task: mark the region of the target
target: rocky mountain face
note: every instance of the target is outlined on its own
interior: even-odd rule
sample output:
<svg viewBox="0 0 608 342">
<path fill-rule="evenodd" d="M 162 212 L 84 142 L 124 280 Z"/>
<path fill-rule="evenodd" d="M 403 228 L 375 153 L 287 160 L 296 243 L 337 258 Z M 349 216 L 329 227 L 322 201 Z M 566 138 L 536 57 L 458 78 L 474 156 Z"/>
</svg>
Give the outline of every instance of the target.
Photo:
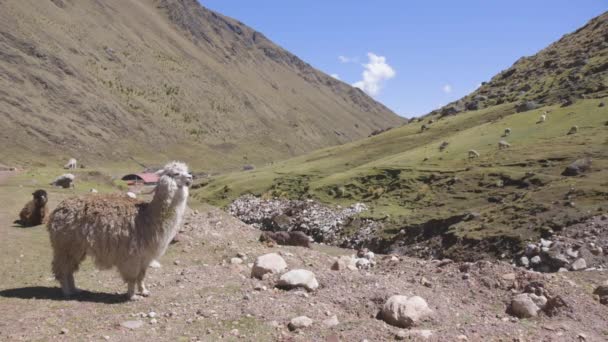
<svg viewBox="0 0 608 342">
<path fill-rule="evenodd" d="M 548 105 L 559 104 L 566 106 L 579 99 L 600 98 L 608 95 L 608 12 L 591 20 L 584 26 L 572 33 L 566 35 L 531 57 L 522 57 L 509 68 L 496 75 L 488 82 L 484 82 L 477 90 L 465 97 L 433 112 L 433 114 L 450 115 L 465 111 L 475 110 L 512 102 L 517 104 L 517 111 L 525 111 Z"/>
<path fill-rule="evenodd" d="M 82 160 L 123 159 L 131 154 L 149 162 L 173 157 L 188 159 L 202 166 L 233 167 L 248 163 L 261 163 L 365 137 L 375 130 L 400 124 L 402 119 L 360 91 L 319 71 L 242 23 L 206 9 L 195 0 L 87 1 L 53 0 L 31 1 L 3 1 L 0 5 L 0 93 L 0 144 L 11 147 L 0 152 L 0 158 L 25 163 L 35 156 L 39 159 L 70 155 Z"/>
</svg>

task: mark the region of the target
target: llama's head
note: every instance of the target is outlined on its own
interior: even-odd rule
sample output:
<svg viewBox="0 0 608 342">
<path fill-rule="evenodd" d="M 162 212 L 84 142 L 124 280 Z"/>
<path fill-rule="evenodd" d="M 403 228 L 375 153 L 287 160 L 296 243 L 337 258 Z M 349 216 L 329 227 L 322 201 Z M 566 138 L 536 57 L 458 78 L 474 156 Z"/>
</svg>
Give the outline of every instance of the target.
<svg viewBox="0 0 608 342">
<path fill-rule="evenodd" d="M 187 187 L 191 185 L 193 180 L 192 175 L 189 173 L 187 164 L 180 162 L 174 161 L 165 165 L 163 169 L 160 170 L 156 173 L 160 176 L 159 185 L 166 184 L 174 184 L 179 188 L 183 187 Z"/>
<path fill-rule="evenodd" d="M 33 194 L 32 192 L 34 202 L 38 204 L 40 206 L 42 206 L 46 204 L 48 200 L 48 196 L 46 191 L 44 190 L 36 190 Z"/>
</svg>

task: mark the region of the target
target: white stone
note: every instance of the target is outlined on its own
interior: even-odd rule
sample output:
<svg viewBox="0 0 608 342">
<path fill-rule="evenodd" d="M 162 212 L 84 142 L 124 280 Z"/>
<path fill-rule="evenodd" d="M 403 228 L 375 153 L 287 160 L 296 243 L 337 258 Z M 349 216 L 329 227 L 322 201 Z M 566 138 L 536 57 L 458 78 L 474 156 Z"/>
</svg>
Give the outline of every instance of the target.
<svg viewBox="0 0 608 342">
<path fill-rule="evenodd" d="M 136 194 L 132 192 L 128 192 L 125 194 L 129 197 L 134 199 L 137 198 Z"/>
<path fill-rule="evenodd" d="M 157 315 L 157 313 L 153 311 L 150 312 L 146 315 L 150 318 L 155 318 Z"/>
<path fill-rule="evenodd" d="M 288 326 L 290 330 L 295 330 L 305 328 L 310 326 L 313 324 L 313 320 L 309 318 L 306 316 L 300 316 L 292 319 L 288 325 Z"/>
<path fill-rule="evenodd" d="M 541 263 L 541 257 L 537 255 L 537 256 L 532 257 L 530 260 L 530 261 L 533 265 L 537 265 Z"/>
<path fill-rule="evenodd" d="M 522 266 L 527 267 L 529 266 L 529 260 L 526 256 L 522 256 L 519 261 Z"/>
<path fill-rule="evenodd" d="M 137 320 L 133 321 L 125 321 L 121 323 L 121 327 L 122 326 L 129 329 L 136 329 L 142 327 L 144 323 L 140 320 Z"/>
<path fill-rule="evenodd" d="M 541 238 L 541 242 L 540 242 L 542 247 L 551 247 L 551 246 L 553 242 L 549 240 L 546 240 Z"/>
<path fill-rule="evenodd" d="M 318 288 L 319 285 L 313 272 L 307 270 L 301 269 L 296 269 L 288 272 L 282 275 L 278 281 L 277 286 L 279 287 L 291 289 L 291 288 L 302 287 L 309 291 L 313 291 Z"/>
<path fill-rule="evenodd" d="M 416 324 L 431 315 L 432 311 L 424 299 L 418 296 L 408 297 L 401 295 L 392 295 L 387 301 L 382 308 L 381 315 L 384 321 L 392 325 L 404 328 L 408 328 Z"/>
<path fill-rule="evenodd" d="M 528 294 L 529 298 L 542 310 L 546 305 L 547 301 L 548 301 L 546 297 L 541 295 L 540 296 L 533 294 Z"/>
<path fill-rule="evenodd" d="M 243 262 L 242 258 L 234 257 L 230 259 L 230 263 L 233 264 L 242 264 Z"/>
<path fill-rule="evenodd" d="M 356 259 L 350 256 L 342 256 L 338 258 L 337 258 L 331 267 L 332 270 L 341 271 L 348 269 L 351 270 L 355 270 L 357 269 L 356 264 Z"/>
<path fill-rule="evenodd" d="M 255 261 L 253 266 L 251 276 L 260 279 L 266 274 L 280 273 L 286 269 L 287 265 L 285 261 L 281 256 L 276 253 L 270 253 L 258 257 Z"/>
<path fill-rule="evenodd" d="M 90 193 L 98 193 L 98 190 L 94 188 L 91 188 L 90 191 Z"/>
<path fill-rule="evenodd" d="M 333 316 L 323 321 L 322 324 L 326 327 L 333 327 L 338 325 L 339 323 L 339 321 L 336 315 L 333 315 Z"/>
<path fill-rule="evenodd" d="M 585 259 L 581 258 L 580 258 L 576 260 L 571 264 L 571 269 L 575 271 L 583 270 L 588 267 L 587 266 Z"/>
<path fill-rule="evenodd" d="M 162 267 L 160 263 L 156 260 L 154 260 L 150 263 L 149 267 L 154 268 L 160 268 Z"/>
<path fill-rule="evenodd" d="M 371 260 L 374 259 L 375 255 L 373 252 L 370 251 L 364 254 L 364 258 L 369 259 L 367 260 Z"/>
<path fill-rule="evenodd" d="M 535 303 L 529 296 L 528 294 L 519 294 L 512 299 L 511 306 L 511 312 L 516 316 L 520 318 L 525 318 L 536 317 L 540 309 Z"/>
<path fill-rule="evenodd" d="M 358 258 L 356 261 L 356 267 L 360 269 L 368 269 L 371 267 L 371 263 L 369 259 L 365 258 Z"/>
</svg>

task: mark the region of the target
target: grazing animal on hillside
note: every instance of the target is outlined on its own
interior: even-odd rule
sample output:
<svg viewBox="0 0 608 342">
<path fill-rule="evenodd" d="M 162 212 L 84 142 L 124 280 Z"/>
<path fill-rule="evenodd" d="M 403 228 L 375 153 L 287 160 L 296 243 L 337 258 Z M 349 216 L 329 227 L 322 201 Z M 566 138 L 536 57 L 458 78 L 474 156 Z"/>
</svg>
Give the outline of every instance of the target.
<svg viewBox="0 0 608 342">
<path fill-rule="evenodd" d="M 48 206 L 47 208 L 48 196 L 46 190 L 36 190 L 33 194 L 33 199 L 26 204 L 21 211 L 19 215 L 20 219 L 18 223 L 24 226 L 35 226 L 40 224 L 45 223 L 48 217 Z"/>
<path fill-rule="evenodd" d="M 157 172 L 160 176 L 152 201 L 148 203 L 122 195 L 102 195 L 98 194 L 71 198 L 62 202 L 52 213 L 47 226 L 54 255 L 52 265 L 54 275 L 60 283 L 64 296 L 70 296 L 78 292 L 74 282 L 73 274 L 87 255 L 92 257 L 98 269 L 107 269 L 116 266 L 123 279 L 128 285 L 127 297 L 131 300 L 142 298 L 135 293 L 136 286 L 140 295 L 148 297 L 149 293 L 144 284 L 146 270 L 151 262 L 164 254 L 170 242 L 177 233 L 182 222 L 192 180 L 186 164 L 179 162 L 170 162 Z"/>
<path fill-rule="evenodd" d="M 511 133 L 511 128 L 505 128 L 504 132 L 503 137 L 506 137 L 510 135 Z"/>
<path fill-rule="evenodd" d="M 74 158 L 70 158 L 67 164 L 64 165 L 64 169 L 76 169 L 77 167 L 77 160 Z"/>
<path fill-rule="evenodd" d="M 574 126 L 572 126 L 569 130 L 567 134 L 568 135 L 576 134 L 578 131 L 578 126 L 576 125 Z"/>
<path fill-rule="evenodd" d="M 50 185 L 66 188 L 74 187 L 74 182 L 75 176 L 72 174 L 68 173 L 62 175 L 58 177 L 52 182 L 51 181 Z"/>
<path fill-rule="evenodd" d="M 444 141 L 440 144 L 439 149 L 441 151 L 445 150 L 449 144 L 449 142 L 445 141 Z"/>
<path fill-rule="evenodd" d="M 498 146 L 499 150 L 506 149 L 510 147 L 511 146 L 511 144 L 504 140 L 500 140 L 502 141 L 499 141 Z"/>
<path fill-rule="evenodd" d="M 300 246 L 304 247 L 311 248 L 310 243 L 310 239 L 307 235 L 302 232 L 298 231 L 292 231 L 288 232 L 284 231 L 273 232 L 269 231 L 264 231 L 261 235 L 259 241 L 262 242 L 273 242 L 280 245 Z"/>
<path fill-rule="evenodd" d="M 423 132 L 426 130 L 430 129 L 429 128 L 426 124 L 423 124 L 421 127 L 420 131 Z"/>
<path fill-rule="evenodd" d="M 469 150 L 468 153 L 468 158 L 470 159 L 479 158 L 480 154 L 475 150 Z"/>
<path fill-rule="evenodd" d="M 542 123 L 546 121 L 547 117 L 547 113 L 546 112 L 544 113 L 540 116 L 539 121 L 536 122 L 538 123 Z"/>
</svg>

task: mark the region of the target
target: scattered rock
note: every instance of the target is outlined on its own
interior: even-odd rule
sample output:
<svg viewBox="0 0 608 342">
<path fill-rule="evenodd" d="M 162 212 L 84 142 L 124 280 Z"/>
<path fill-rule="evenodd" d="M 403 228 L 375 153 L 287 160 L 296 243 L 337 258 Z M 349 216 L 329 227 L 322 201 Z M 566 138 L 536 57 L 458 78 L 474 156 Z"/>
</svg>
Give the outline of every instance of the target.
<svg viewBox="0 0 608 342">
<path fill-rule="evenodd" d="M 389 324 L 404 328 L 408 328 L 416 324 L 420 321 L 428 317 L 432 314 L 432 310 L 428 306 L 426 302 L 423 298 L 418 296 L 408 297 L 401 295 L 392 295 L 387 301 L 382 308 L 381 315 L 382 319 Z"/>
<path fill-rule="evenodd" d="M 587 266 L 586 262 L 584 258 L 580 258 L 576 260 L 571 264 L 571 268 L 574 272 L 575 271 L 583 270 L 587 268 Z"/>
<path fill-rule="evenodd" d="M 287 268 L 287 264 L 281 256 L 276 253 L 271 253 L 260 256 L 256 259 L 252 268 L 251 276 L 260 279 L 266 274 L 270 273 L 273 274 L 279 273 L 283 271 Z"/>
<path fill-rule="evenodd" d="M 321 323 L 326 327 L 333 327 L 339 325 L 339 321 L 336 315 L 334 315 L 328 319 L 325 320 Z"/>
<path fill-rule="evenodd" d="M 356 260 L 356 267 L 359 269 L 369 269 L 371 266 L 371 261 L 365 258 L 359 258 L 357 259 Z"/>
<path fill-rule="evenodd" d="M 356 263 L 357 261 L 358 260 L 350 256 L 341 256 L 332 264 L 331 268 L 332 270 L 341 271 L 348 269 L 351 270 L 356 270 L 357 268 Z"/>
<path fill-rule="evenodd" d="M 293 331 L 296 330 L 305 328 L 310 326 L 313 324 L 313 320 L 306 316 L 300 316 L 292 319 L 291 320 L 288 325 L 289 330 Z"/>
<path fill-rule="evenodd" d="M 233 264 L 242 264 L 243 262 L 242 258 L 234 257 L 230 259 L 230 263 Z"/>
<path fill-rule="evenodd" d="M 69 333 L 69 330 L 66 328 L 62 328 L 60 332 L 60 334 L 64 334 L 64 335 Z"/>
<path fill-rule="evenodd" d="M 149 267 L 154 268 L 161 268 L 162 266 L 157 260 L 153 260 L 150 264 Z"/>
<path fill-rule="evenodd" d="M 119 324 L 122 326 L 128 329 L 136 329 L 141 328 L 144 324 L 144 322 L 140 320 L 135 320 L 131 321 L 125 321 Z"/>
<path fill-rule="evenodd" d="M 591 168 L 592 160 L 589 158 L 584 158 L 574 161 L 573 163 L 566 167 L 566 168 L 562 173 L 563 176 L 576 176 L 586 172 L 590 170 Z"/>
<path fill-rule="evenodd" d="M 301 269 L 296 269 L 288 272 L 282 275 L 278 281 L 276 286 L 280 288 L 292 289 L 293 288 L 302 287 L 309 291 L 313 291 L 318 288 L 319 285 L 313 272 L 307 270 Z"/>
<path fill-rule="evenodd" d="M 536 317 L 540 309 L 527 293 L 517 295 L 513 298 L 510 307 L 510 312 L 519 318 L 525 318 Z"/>
</svg>

